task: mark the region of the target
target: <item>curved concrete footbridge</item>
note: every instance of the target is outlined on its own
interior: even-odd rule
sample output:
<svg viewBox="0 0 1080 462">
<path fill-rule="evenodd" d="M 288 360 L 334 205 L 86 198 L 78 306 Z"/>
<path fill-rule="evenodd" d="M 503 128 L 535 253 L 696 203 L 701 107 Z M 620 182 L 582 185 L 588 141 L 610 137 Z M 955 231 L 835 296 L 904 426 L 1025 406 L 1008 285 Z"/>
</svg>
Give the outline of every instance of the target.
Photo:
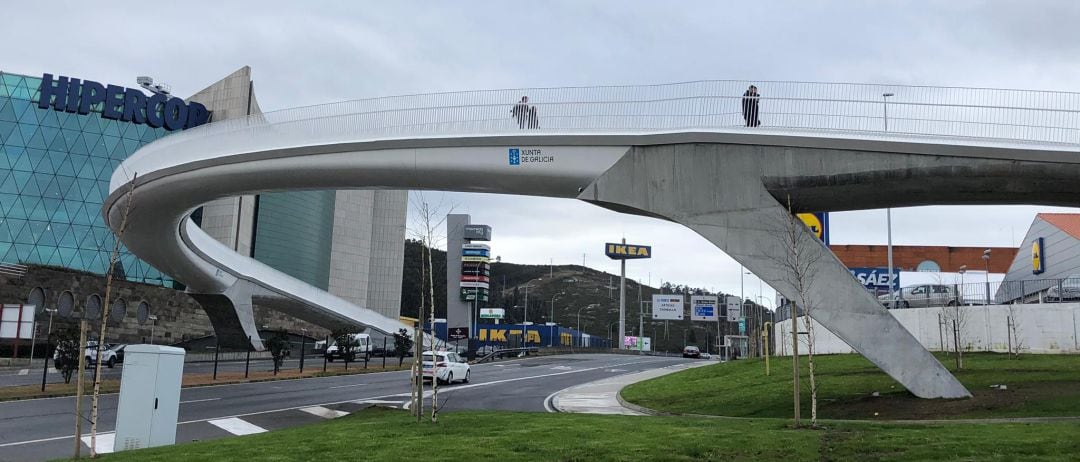
<svg viewBox="0 0 1080 462">
<path fill-rule="evenodd" d="M 971 394 L 857 282 L 830 250 L 801 225 L 787 229 L 791 212 L 836 211 L 941 204 L 1015 204 L 1080 205 L 1080 145 L 1075 112 L 1053 112 L 1044 121 L 1036 94 L 1019 106 L 925 103 L 919 87 L 909 102 L 889 102 L 888 132 L 878 128 L 880 106 L 880 87 L 854 89 L 845 99 L 796 96 L 760 99 L 762 126 L 746 128 L 738 111 L 741 100 L 715 94 L 738 94 L 720 83 L 698 84 L 694 88 L 674 86 L 521 90 L 415 95 L 300 108 L 210 124 L 166 137 L 141 148 L 115 171 L 103 212 L 110 227 L 118 232 L 129 197 L 133 204 L 121 240 L 134 254 L 183 283 L 206 309 L 220 338 L 260 345 L 251 307 L 255 302 L 316 323 L 346 322 L 388 333 L 406 326 L 295 279 L 217 243 L 188 219 L 193 209 L 220 197 L 284 190 L 372 188 L 481 192 L 577 199 L 620 212 L 654 217 L 683 224 L 709 240 L 789 299 L 801 300 L 790 266 L 795 251 L 806 270 L 802 296 L 813 304 L 812 316 L 920 398 L 955 398 Z M 519 94 L 532 96 L 541 114 L 537 129 L 522 129 L 510 104 Z M 1025 125 L 1001 123 L 1013 111 Z M 650 91 L 664 94 L 652 99 L 638 95 Z M 906 87 L 886 87 L 899 95 Z"/>
</svg>

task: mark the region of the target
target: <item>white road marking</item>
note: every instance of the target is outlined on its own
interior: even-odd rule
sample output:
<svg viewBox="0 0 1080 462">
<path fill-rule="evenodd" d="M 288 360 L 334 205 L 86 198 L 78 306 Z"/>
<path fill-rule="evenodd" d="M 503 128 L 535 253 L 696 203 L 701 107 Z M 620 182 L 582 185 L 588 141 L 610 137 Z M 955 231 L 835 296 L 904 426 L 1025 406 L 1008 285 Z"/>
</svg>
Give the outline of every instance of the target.
<svg viewBox="0 0 1080 462">
<path fill-rule="evenodd" d="M 21 376 L 25 376 L 29 374 L 29 369 L 22 369 L 18 371 L 17 375 Z"/>
<path fill-rule="evenodd" d="M 179 404 L 184 404 L 202 402 L 214 401 L 222 399 L 222 398 L 218 397 L 220 398 L 197 399 L 196 400 L 180 401 Z"/>
<path fill-rule="evenodd" d="M 301 411 L 320 417 L 327 419 L 331 419 L 348 415 L 348 413 L 342 411 L 330 409 L 322 406 L 314 406 L 312 407 L 302 408 Z"/>
<path fill-rule="evenodd" d="M 107 433 L 101 433 L 97 434 L 95 452 L 99 454 L 105 454 L 112 453 L 114 449 L 115 432 L 109 432 Z M 88 435 L 81 438 L 82 442 L 88 447 L 91 447 L 91 437 Z"/>
<path fill-rule="evenodd" d="M 628 370 L 622 369 L 610 369 L 606 371 L 610 373 L 626 372 Z"/>
<path fill-rule="evenodd" d="M 236 417 L 211 420 L 207 422 L 235 435 L 245 435 L 266 432 L 267 430 Z"/>
<path fill-rule="evenodd" d="M 569 366 L 556 366 L 551 368 L 553 370 L 570 370 L 573 369 Z"/>
<path fill-rule="evenodd" d="M 380 404 L 399 405 L 403 402 L 399 400 L 388 400 L 369 399 L 361 400 L 355 401 L 355 403 L 360 404 Z"/>
<path fill-rule="evenodd" d="M 328 389 L 334 389 L 352 387 L 363 386 L 367 384 L 351 384 L 349 385 L 344 385 L 328 387 Z"/>
</svg>

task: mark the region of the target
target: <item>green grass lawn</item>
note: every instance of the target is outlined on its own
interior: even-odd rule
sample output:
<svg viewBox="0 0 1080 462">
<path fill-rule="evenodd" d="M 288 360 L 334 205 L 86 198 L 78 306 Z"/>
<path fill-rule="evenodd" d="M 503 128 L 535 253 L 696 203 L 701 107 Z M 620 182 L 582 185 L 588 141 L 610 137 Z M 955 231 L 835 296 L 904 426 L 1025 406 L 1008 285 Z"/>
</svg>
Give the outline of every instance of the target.
<svg viewBox="0 0 1080 462">
<path fill-rule="evenodd" d="M 418 423 L 403 410 L 369 409 L 347 417 L 312 425 L 262 434 L 107 455 L 101 458 L 107 461 L 214 461 L 459 460 L 594 461 L 622 460 L 689 461 L 714 460 L 769 461 L 818 460 L 961 460 L 984 461 L 1011 460 L 1069 460 L 1080 453 L 1080 423 L 973 425 L 930 425 L 834 424 L 822 429 L 789 429 L 783 420 L 739 420 L 686 417 L 644 417 L 494 412 L 459 412 L 442 414 L 439 424 Z"/>
<path fill-rule="evenodd" d="M 916 398 L 860 355 L 823 355 L 815 358 L 819 388 L 819 419 L 928 419 L 1057 416 L 1080 416 L 1080 355 L 1026 355 L 1014 360 L 1003 354 L 973 353 L 964 355 L 965 369 L 955 374 L 974 395 L 973 399 L 951 400 L 927 400 Z M 653 409 L 671 412 L 747 417 L 773 417 L 790 418 L 792 414 L 791 358 L 771 358 L 771 377 L 764 374 L 764 360 L 750 359 L 692 369 L 632 385 L 622 391 L 623 398 L 633 403 Z M 803 417 L 809 417 L 809 384 L 806 378 L 807 362 L 804 356 L 801 361 Z M 950 369 L 954 369 L 954 358 L 939 355 L 938 359 Z M 1007 390 L 990 389 L 992 384 L 1006 384 Z M 881 397 L 871 397 L 872 392 L 879 392 Z"/>
</svg>

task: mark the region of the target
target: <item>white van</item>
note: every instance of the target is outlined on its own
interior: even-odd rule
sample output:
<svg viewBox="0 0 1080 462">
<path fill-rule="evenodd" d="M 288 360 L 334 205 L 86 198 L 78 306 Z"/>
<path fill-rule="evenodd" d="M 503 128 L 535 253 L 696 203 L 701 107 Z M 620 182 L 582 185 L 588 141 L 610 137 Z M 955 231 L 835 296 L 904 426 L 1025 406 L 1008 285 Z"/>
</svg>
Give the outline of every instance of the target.
<svg viewBox="0 0 1080 462">
<path fill-rule="evenodd" d="M 371 338 L 369 334 L 352 334 L 353 339 L 356 341 L 357 345 L 353 350 L 354 356 L 351 361 L 358 359 L 369 360 L 372 354 Z M 343 355 L 336 344 L 332 339 L 330 346 L 326 350 L 324 355 L 328 362 L 332 362 L 336 359 L 344 359 Z"/>
</svg>

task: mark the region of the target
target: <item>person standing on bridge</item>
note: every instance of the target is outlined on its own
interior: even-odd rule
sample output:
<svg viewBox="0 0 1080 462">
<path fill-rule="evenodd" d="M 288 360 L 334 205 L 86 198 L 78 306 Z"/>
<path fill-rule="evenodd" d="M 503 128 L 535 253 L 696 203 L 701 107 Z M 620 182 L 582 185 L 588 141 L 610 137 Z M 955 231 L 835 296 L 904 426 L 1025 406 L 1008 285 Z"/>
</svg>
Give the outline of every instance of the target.
<svg viewBox="0 0 1080 462">
<path fill-rule="evenodd" d="M 531 106 L 529 109 L 527 120 L 528 118 L 528 129 L 539 129 L 539 124 L 537 108 L 536 106 Z"/>
<path fill-rule="evenodd" d="M 527 120 L 529 115 L 528 96 L 522 96 L 521 100 L 513 106 L 512 110 L 510 111 L 513 118 L 515 118 L 519 126 L 519 129 L 525 129 Z"/>
<path fill-rule="evenodd" d="M 752 84 L 744 94 L 742 100 L 742 113 L 747 127 L 755 127 L 760 125 L 760 120 L 758 119 L 759 109 L 759 100 L 760 96 L 757 91 L 757 87 Z"/>
</svg>

